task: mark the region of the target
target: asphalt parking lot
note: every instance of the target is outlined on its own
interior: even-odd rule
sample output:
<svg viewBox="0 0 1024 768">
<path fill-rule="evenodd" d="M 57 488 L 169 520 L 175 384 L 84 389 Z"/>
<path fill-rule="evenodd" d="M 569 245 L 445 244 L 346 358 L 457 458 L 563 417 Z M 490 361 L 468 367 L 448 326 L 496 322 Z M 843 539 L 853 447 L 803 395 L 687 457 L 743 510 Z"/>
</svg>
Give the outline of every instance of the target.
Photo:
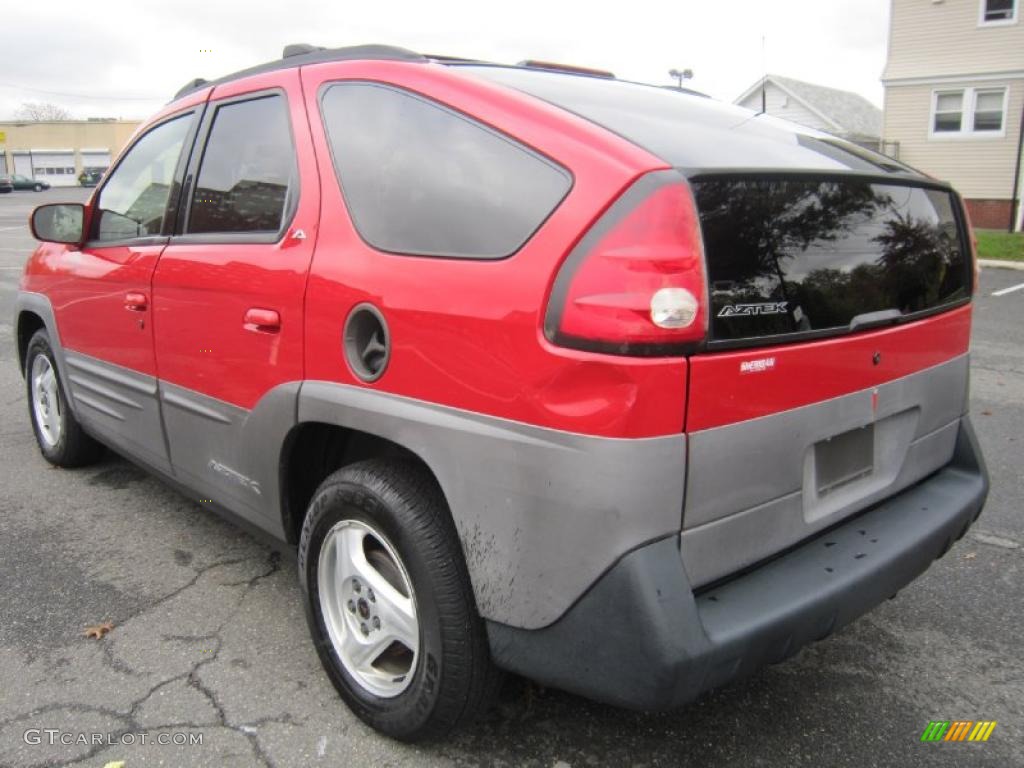
<svg viewBox="0 0 1024 768">
<path fill-rule="evenodd" d="M 100 766 L 117 759 L 138 766 L 538 766 L 809 766 L 1024 765 L 1024 516 L 1024 290 L 992 296 L 998 290 L 1024 282 L 1024 271 L 984 270 L 975 314 L 971 407 L 993 480 L 988 506 L 974 529 L 916 583 L 863 619 L 790 660 L 672 714 L 648 715 L 625 712 L 512 680 L 497 706 L 476 725 L 443 744 L 411 748 L 379 737 L 348 712 L 325 677 L 307 636 L 294 564 L 117 457 L 77 472 L 53 469 L 41 458 L 33 440 L 12 334 L 11 314 L 21 266 L 34 244 L 25 223 L 32 206 L 47 201 L 86 199 L 86 189 L 0 194 L 0 681 L 0 766 Z M 132 734 L 200 734 L 202 745 L 114 744 L 49 745 L 44 732 L 36 745 L 29 729 Z M 929 720 L 998 720 L 992 738 L 985 744 L 919 742 Z M 103 641 L 85 639 L 82 628 L 108 619 L 117 626 Z"/>
</svg>

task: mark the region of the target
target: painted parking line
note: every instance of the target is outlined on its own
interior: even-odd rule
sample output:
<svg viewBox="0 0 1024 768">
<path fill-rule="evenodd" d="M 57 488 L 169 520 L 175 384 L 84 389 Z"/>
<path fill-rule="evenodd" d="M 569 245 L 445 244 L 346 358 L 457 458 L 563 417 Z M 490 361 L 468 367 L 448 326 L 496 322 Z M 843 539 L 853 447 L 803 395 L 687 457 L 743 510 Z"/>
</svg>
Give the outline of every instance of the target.
<svg viewBox="0 0 1024 768">
<path fill-rule="evenodd" d="M 19 225 L 17 226 L 0 227 L 0 231 L 9 231 L 23 229 L 27 229 L 27 225 Z"/>
<path fill-rule="evenodd" d="M 1024 282 L 1019 284 L 995 291 L 991 295 L 995 297 L 999 297 L 1016 291 L 1024 289 Z"/>
</svg>

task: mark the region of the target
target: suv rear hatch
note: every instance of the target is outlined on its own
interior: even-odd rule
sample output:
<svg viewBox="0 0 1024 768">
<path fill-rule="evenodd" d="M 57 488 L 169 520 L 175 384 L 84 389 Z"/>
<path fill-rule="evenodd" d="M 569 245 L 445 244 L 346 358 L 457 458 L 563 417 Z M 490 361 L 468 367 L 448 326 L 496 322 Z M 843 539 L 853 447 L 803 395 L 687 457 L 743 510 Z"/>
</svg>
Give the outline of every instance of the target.
<svg viewBox="0 0 1024 768">
<path fill-rule="evenodd" d="M 686 178 L 693 192 L 703 240 L 707 289 L 708 336 L 700 351 L 690 356 L 687 411 L 688 461 L 681 544 L 691 584 L 706 585 L 769 557 L 907 487 L 950 462 L 967 397 L 972 263 L 962 204 L 948 186 L 933 181 L 900 162 L 829 135 L 726 104 L 654 86 L 526 68 L 457 64 L 463 71 L 515 88 L 599 125 L 645 149 Z M 873 542 L 866 535 L 865 556 Z"/>
<path fill-rule="evenodd" d="M 960 418 L 966 408 L 970 320 L 971 258 L 960 203 L 946 186 L 914 180 L 821 174 L 730 174 L 691 176 L 702 227 L 710 303 L 708 352 L 691 357 L 687 430 L 690 434 L 687 494 L 683 523 L 684 562 L 694 584 L 706 584 L 773 554 L 922 479 L 951 461 Z"/>
</svg>

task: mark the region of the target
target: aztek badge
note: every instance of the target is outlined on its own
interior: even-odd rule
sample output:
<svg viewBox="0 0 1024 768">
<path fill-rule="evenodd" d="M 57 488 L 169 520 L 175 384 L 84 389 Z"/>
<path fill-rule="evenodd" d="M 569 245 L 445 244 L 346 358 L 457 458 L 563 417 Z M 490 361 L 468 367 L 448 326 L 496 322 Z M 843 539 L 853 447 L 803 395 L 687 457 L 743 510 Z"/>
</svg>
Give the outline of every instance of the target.
<svg viewBox="0 0 1024 768">
<path fill-rule="evenodd" d="M 781 302 L 753 303 L 744 304 L 724 305 L 716 316 L 722 318 L 727 317 L 765 315 L 786 314 L 788 302 Z"/>
</svg>

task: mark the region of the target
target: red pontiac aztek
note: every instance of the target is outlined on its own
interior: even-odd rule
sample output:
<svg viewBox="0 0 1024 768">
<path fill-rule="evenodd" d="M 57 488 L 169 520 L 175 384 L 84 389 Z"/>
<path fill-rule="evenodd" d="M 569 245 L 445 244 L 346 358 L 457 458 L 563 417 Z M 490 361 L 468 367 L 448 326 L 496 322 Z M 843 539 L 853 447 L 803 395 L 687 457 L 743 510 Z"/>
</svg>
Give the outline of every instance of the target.
<svg viewBox="0 0 1024 768">
<path fill-rule="evenodd" d="M 332 681 L 359 718 L 405 741 L 441 736 L 483 709 L 505 669 L 601 701 L 644 710 L 677 706 L 828 635 L 902 589 L 963 535 L 982 509 L 989 481 L 968 416 L 968 352 L 975 259 L 963 202 L 949 186 L 839 139 L 691 94 L 618 80 L 606 73 L 535 63 L 506 66 L 369 45 L 335 50 L 289 45 L 282 59 L 211 82 L 195 80 L 138 132 L 86 204 L 41 205 L 31 219 L 39 245 L 21 279 L 15 322 L 32 423 L 43 457 L 59 466 L 82 466 L 108 445 L 208 505 L 297 548 L 312 640 Z"/>
</svg>

